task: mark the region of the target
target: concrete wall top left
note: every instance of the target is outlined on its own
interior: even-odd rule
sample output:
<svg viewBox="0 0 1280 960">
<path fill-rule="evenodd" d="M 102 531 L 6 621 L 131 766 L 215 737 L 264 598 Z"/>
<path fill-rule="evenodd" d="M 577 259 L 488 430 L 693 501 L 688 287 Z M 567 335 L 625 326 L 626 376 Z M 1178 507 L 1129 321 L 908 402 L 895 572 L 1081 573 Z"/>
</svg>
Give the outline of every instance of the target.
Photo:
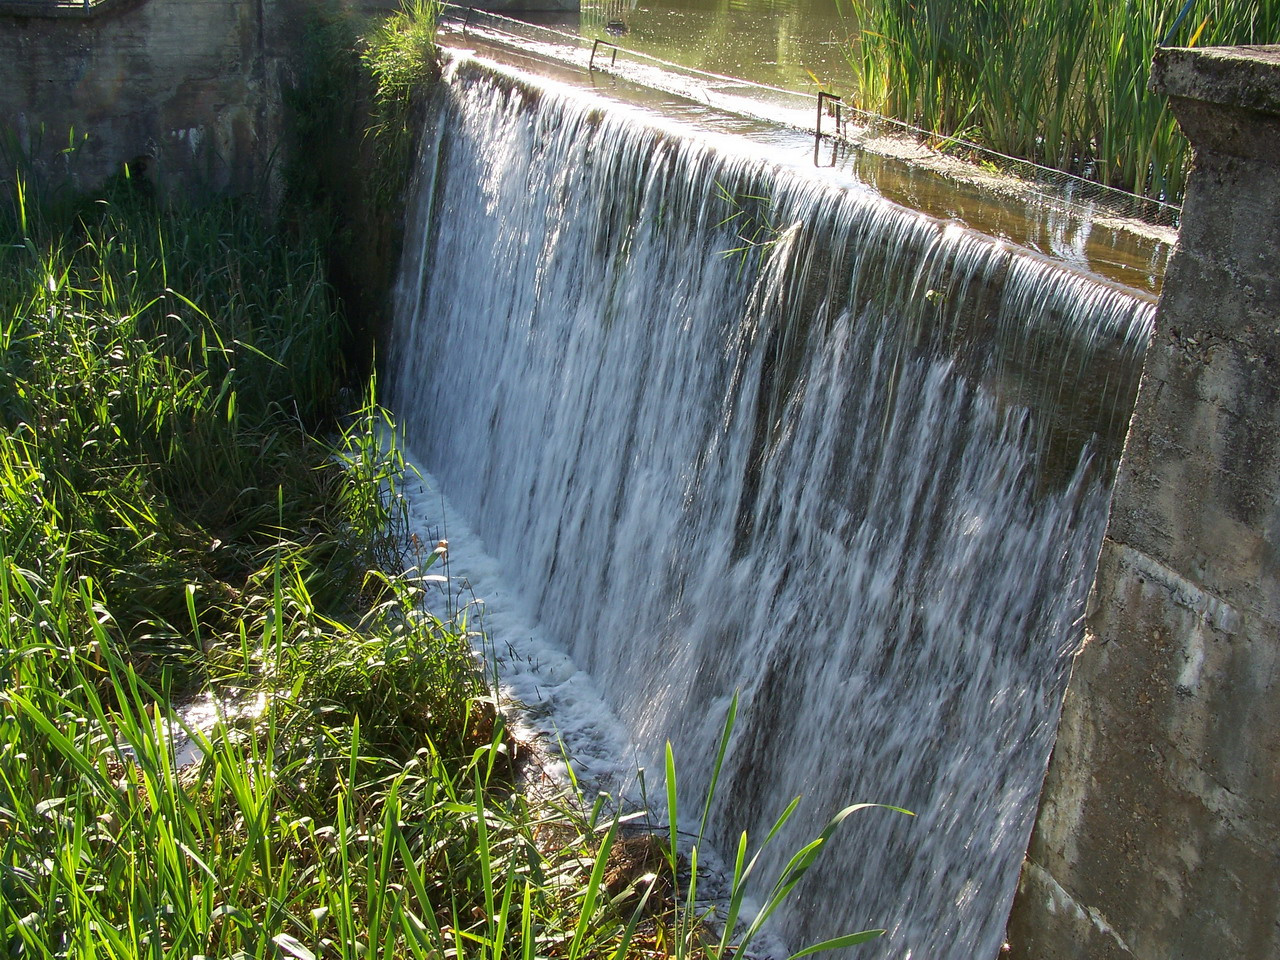
<svg viewBox="0 0 1280 960">
<path fill-rule="evenodd" d="M 148 159 L 135 167 L 167 188 L 243 192 L 270 187 L 272 159 L 281 135 L 280 92 L 288 64 L 287 54 L 300 30 L 301 16 L 295 0 L 121 0 L 83 17 L 39 17 L 16 12 L 0 3 L 0 131 L 11 154 L 14 146 L 38 173 L 81 189 L 93 187 L 138 158 Z M 11 166 L 19 159 L 6 154 L 2 159 Z M 13 170 L 0 171 L 0 180 L 8 179 Z"/>
</svg>

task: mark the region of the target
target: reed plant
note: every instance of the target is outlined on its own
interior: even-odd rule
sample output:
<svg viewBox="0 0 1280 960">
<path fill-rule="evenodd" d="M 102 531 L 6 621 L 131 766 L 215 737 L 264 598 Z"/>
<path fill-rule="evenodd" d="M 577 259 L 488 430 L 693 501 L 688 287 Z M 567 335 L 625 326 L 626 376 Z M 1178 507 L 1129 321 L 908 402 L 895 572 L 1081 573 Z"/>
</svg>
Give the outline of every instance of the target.
<svg viewBox="0 0 1280 960">
<path fill-rule="evenodd" d="M 381 434 L 387 417 L 368 394 L 343 416 L 342 326 L 311 241 L 274 232 L 236 201 L 189 209 L 160 205 L 139 185 L 122 178 L 97 200 L 53 216 L 16 182 L 0 265 L 0 715 L 0 935 L 9 953 L 26 956 L 355 955 L 370 942 L 413 940 L 385 882 L 382 846 L 371 860 L 369 838 L 412 797 L 415 829 L 387 834 L 432 853 L 410 860 L 423 887 L 444 884 L 435 856 L 468 838 L 439 800 L 443 787 L 471 790 L 474 742 L 492 748 L 496 716 L 463 631 L 420 610 L 413 579 L 393 574 L 400 556 L 394 482 L 404 462 Z M 197 762 L 182 768 L 174 759 L 175 702 L 203 690 L 216 697 L 260 697 L 263 714 L 196 732 Z"/>
<path fill-rule="evenodd" d="M 849 9 L 861 29 L 849 51 L 857 107 L 907 122 L 944 138 L 964 138 L 1001 153 L 1063 169 L 1136 194 L 1178 203 L 1184 190 L 1190 149 L 1161 98 L 1147 90 L 1154 49 L 1170 30 L 1182 5 L 1168 0 L 1122 0 L 1116 4 L 1094 0 L 849 0 Z M 1199 0 L 1187 22 L 1168 39 L 1171 44 L 1193 45 L 1277 42 L 1280 37 L 1280 5 L 1262 0 Z"/>
<path fill-rule="evenodd" d="M 140 645 L 180 634 L 173 626 L 186 616 L 186 592 L 196 590 L 211 616 L 235 599 L 263 551 L 278 542 L 282 528 L 317 543 L 316 556 L 364 543 L 365 531 L 328 508 L 351 478 L 311 436 L 314 429 L 332 420 L 340 402 L 342 321 L 334 308 L 314 249 L 263 229 L 253 212 L 233 202 L 182 212 L 164 209 L 128 181 L 115 184 L 115 196 L 83 207 L 67 224 L 43 226 L 19 189 L 14 241 L 0 249 L 0 271 L 7 279 L 0 343 L 0 469 L 5 481 L 5 536 L 15 562 L 40 574 L 52 558 L 65 556 L 72 581 L 87 576 L 99 584 L 119 628 Z"/>
</svg>

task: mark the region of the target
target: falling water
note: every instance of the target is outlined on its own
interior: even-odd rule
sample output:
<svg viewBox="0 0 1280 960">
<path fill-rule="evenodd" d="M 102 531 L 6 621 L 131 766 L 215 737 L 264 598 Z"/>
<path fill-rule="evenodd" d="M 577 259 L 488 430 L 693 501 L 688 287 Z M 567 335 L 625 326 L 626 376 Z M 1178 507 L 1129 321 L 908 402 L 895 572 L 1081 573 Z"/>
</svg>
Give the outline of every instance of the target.
<svg viewBox="0 0 1280 960">
<path fill-rule="evenodd" d="M 1108 492 L 1150 323 L 1150 305 L 1010 246 L 888 203 L 869 190 L 835 185 L 546 84 L 470 63 L 445 79 L 428 141 L 388 365 L 391 399 L 413 447 L 506 570 L 539 622 L 597 682 L 645 755 L 656 759 L 671 740 L 689 793 L 706 784 L 726 703 L 739 690 L 741 716 L 717 795 L 715 842 L 730 850 L 743 829 L 759 840 L 793 795 L 804 794 L 800 815 L 763 875 L 845 804 L 873 799 L 908 807 L 916 818 L 869 810 L 848 819 L 779 925 L 793 945 L 873 925 L 891 930 L 858 956 L 958 960 L 995 957 L 1032 819 L 1106 515 Z"/>
</svg>

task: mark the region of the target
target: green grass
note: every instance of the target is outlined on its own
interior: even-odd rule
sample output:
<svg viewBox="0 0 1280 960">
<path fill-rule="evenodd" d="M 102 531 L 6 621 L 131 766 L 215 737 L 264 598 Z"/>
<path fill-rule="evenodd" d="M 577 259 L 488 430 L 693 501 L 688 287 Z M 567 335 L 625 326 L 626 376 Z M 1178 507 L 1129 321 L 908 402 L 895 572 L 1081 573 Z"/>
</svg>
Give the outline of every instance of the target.
<svg viewBox="0 0 1280 960">
<path fill-rule="evenodd" d="M 41 958 L 237 957 L 536 958 L 728 957 L 752 936 L 825 844 L 826 834 L 804 848 L 765 897 L 759 921 L 719 931 L 696 895 L 698 851 L 633 831 L 605 796 L 589 802 L 572 787 L 559 800 L 534 802 L 515 788 L 518 754 L 471 648 L 465 612 L 424 609 L 418 576 L 440 553 L 420 551 L 417 569 L 401 573 L 404 530 L 396 485 L 404 467 L 389 419 L 368 389 L 346 390 L 344 330 L 313 239 L 269 228 L 240 202 L 170 207 L 123 178 L 95 202 L 64 203 L 55 214 L 15 186 L 0 253 L 0 944 L 10 955 Z M 213 726 L 187 731 L 198 747 L 194 763 L 177 765 L 171 735 L 187 699 L 212 696 L 228 705 Z M 751 874 L 742 840 L 729 910 L 739 913 Z M 879 933 L 871 930 L 827 945 L 848 945 Z"/>
<path fill-rule="evenodd" d="M 169 209 L 122 180 L 102 199 L 53 218 L 17 186 L 0 262 L 0 756 L 0 935 L 9 951 L 31 956 L 306 955 L 354 956 L 357 940 L 394 941 L 401 955 L 415 955 L 404 884 L 437 887 L 467 862 L 468 836 L 443 803 L 470 802 L 480 755 L 504 748 L 500 725 L 460 624 L 446 624 L 419 609 L 412 579 L 395 574 L 401 562 L 394 483 L 404 464 L 379 433 L 386 415 L 367 397 L 344 413 L 343 331 L 313 243 L 271 231 L 240 203 Z M 174 770 L 167 733 L 175 699 L 207 689 L 239 697 L 261 694 L 267 709 L 257 720 L 223 723 L 201 739 L 203 759 L 192 769 Z M 367 840 L 411 803 L 415 826 L 395 834 L 409 853 Z M 388 850 L 400 864 L 395 895 L 386 888 Z"/>
<path fill-rule="evenodd" d="M 859 108 L 902 120 L 945 137 L 962 137 L 998 152 L 1042 163 L 1147 197 L 1181 202 L 1189 161 L 1189 148 L 1161 97 L 1147 90 L 1154 50 L 1170 28 L 1182 4 L 1165 0 L 1122 0 L 1116 4 L 1094 0 L 849 0 L 849 9 L 861 30 L 849 53 Z M 1280 5 L 1268 0 L 1200 0 L 1170 41 L 1173 46 L 1276 42 L 1280 37 Z"/>
<path fill-rule="evenodd" d="M 30 223 L 0 253 L 4 306 L 0 377 L 0 471 L 4 474 L 5 542 L 16 563 L 39 574 L 52 558 L 65 557 L 68 577 L 90 577 L 100 584 L 119 630 L 134 645 L 166 641 L 186 613 L 188 590 L 195 590 L 208 617 L 232 617 L 247 578 L 286 529 L 300 545 L 310 544 L 309 563 L 334 575 L 333 588 L 347 593 L 379 542 L 368 527 L 381 518 L 333 510 L 351 500 L 352 477 L 307 432 L 331 421 L 340 403 L 342 323 L 330 300 L 315 250 L 264 230 L 250 211 L 234 203 L 179 213 L 164 210 L 124 183 L 119 198 L 87 206 L 63 229 Z"/>
</svg>

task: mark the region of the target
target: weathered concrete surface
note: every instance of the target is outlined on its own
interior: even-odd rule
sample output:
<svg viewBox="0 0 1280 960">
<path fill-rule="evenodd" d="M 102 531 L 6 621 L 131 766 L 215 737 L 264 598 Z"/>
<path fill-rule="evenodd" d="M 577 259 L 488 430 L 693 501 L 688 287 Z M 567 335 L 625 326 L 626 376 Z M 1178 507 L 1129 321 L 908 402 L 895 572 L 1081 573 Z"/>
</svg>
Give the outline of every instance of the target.
<svg viewBox="0 0 1280 960">
<path fill-rule="evenodd" d="M 264 187 L 281 132 L 280 90 L 302 20 L 292 0 L 119 0 L 82 19 L 33 17 L 0 11 L 0 127 L 7 127 L 37 170 L 82 188 L 95 185 L 137 158 L 146 157 L 147 174 L 176 189 L 200 185 L 239 193 Z"/>
<path fill-rule="evenodd" d="M 1280 957 L 1280 544 L 1280 47 L 1159 51 L 1152 86 L 1166 96 L 1197 151 L 1178 248 L 1169 268 L 1123 460 L 1087 623 L 1087 643 L 1076 663 L 1008 933 L 1012 956 L 1029 960 L 1203 960 Z"/>
<path fill-rule="evenodd" d="M 129 2 L 127 0 L 0 0 L 0 16 L 13 14 L 27 16 L 56 18 L 67 17 L 91 17 L 99 14 L 109 7 Z"/>
</svg>

